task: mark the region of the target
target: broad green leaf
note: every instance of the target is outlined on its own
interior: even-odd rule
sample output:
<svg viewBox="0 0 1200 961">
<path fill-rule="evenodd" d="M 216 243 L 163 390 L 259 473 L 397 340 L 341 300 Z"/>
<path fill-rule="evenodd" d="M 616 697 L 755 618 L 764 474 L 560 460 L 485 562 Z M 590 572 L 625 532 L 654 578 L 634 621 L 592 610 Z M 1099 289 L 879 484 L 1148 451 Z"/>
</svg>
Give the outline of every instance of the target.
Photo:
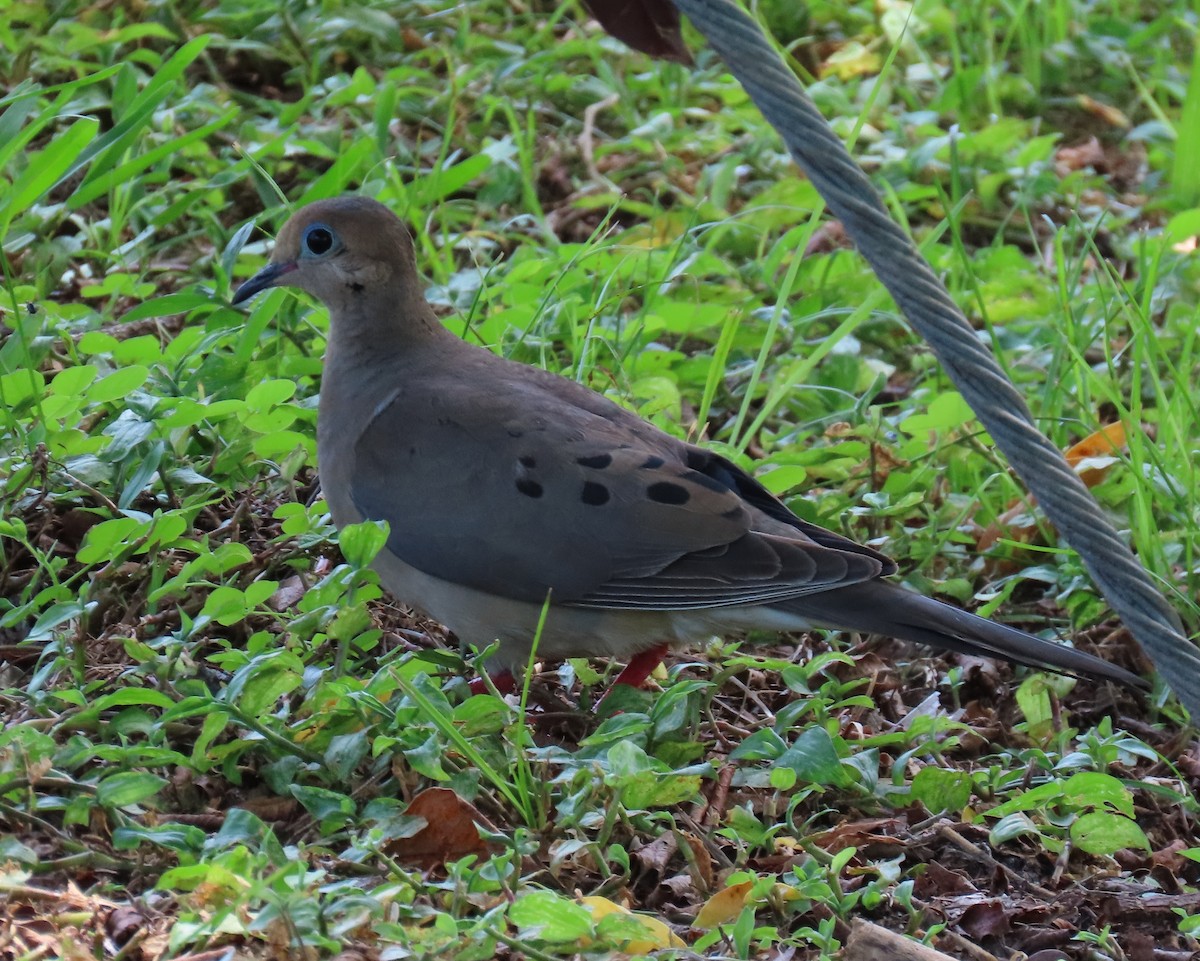
<svg viewBox="0 0 1200 961">
<path fill-rule="evenodd" d="M 290 791 L 312 816 L 322 822 L 333 824 L 345 823 L 353 815 L 355 808 L 353 800 L 345 794 L 312 786 L 294 785 Z"/>
<path fill-rule="evenodd" d="M 344 555 L 349 563 L 358 568 L 364 568 L 368 566 L 387 542 L 388 526 L 386 522 L 366 521 L 344 527 L 339 534 L 339 544 Z"/>
<path fill-rule="evenodd" d="M 256 411 L 268 410 L 291 399 L 295 395 L 296 385 L 293 380 L 273 379 L 256 384 L 246 393 L 245 400 L 247 407 Z"/>
<path fill-rule="evenodd" d="M 647 773 L 629 776 L 621 781 L 620 794 L 621 800 L 627 808 L 643 810 L 674 805 L 698 798 L 702 778 L 696 775 L 681 775 L 645 772 Z"/>
<path fill-rule="evenodd" d="M 846 770 L 830 736 L 824 728 L 813 726 L 804 731 L 788 749 L 776 759 L 775 765 L 792 768 L 801 783 L 839 786 L 847 786 L 853 781 Z"/>
<path fill-rule="evenodd" d="M 1108 811 L 1094 811 L 1079 816 L 1071 825 L 1070 833 L 1073 843 L 1082 850 L 1090 854 L 1110 856 L 1123 848 L 1150 850 L 1151 846 L 1145 834 L 1135 821 L 1127 817 Z"/>
<path fill-rule="evenodd" d="M 997 847 L 1017 838 L 1029 836 L 1040 836 L 1041 832 L 1029 817 L 1023 813 L 1018 812 L 1004 817 L 994 825 L 989 833 L 989 842 L 992 846 Z"/>
<path fill-rule="evenodd" d="M 134 850 L 143 842 L 149 842 L 181 853 L 194 854 L 201 850 L 206 836 L 204 830 L 197 826 L 171 823 L 154 826 L 145 826 L 134 823 L 129 823 L 113 830 L 113 845 L 116 850 Z"/>
<path fill-rule="evenodd" d="M 1082 771 L 1071 776 L 1063 786 L 1062 805 L 1078 810 L 1107 807 L 1127 817 L 1134 817 L 1134 805 L 1132 793 L 1120 780 L 1106 773 L 1093 771 Z"/>
<path fill-rule="evenodd" d="M 913 779 L 911 790 L 913 798 L 920 801 L 931 812 L 936 813 L 961 811 L 968 804 L 973 786 L 973 778 L 966 772 L 926 766 L 921 769 Z"/>
<path fill-rule="evenodd" d="M 555 943 L 577 942 L 593 934 L 594 926 L 592 915 L 586 908 L 569 899 L 548 891 L 534 891 L 518 898 L 509 908 L 508 915 L 510 922 L 515 925 L 522 939 L 532 939 Z"/>
<path fill-rule="evenodd" d="M 211 294 L 194 288 L 154 298 L 137 305 L 121 316 L 121 322 L 127 324 L 139 320 L 183 314 L 198 307 L 209 306 L 213 303 Z"/>
<path fill-rule="evenodd" d="M 370 751 L 370 741 L 364 731 L 357 731 L 349 734 L 333 736 L 324 755 L 324 760 L 332 776 L 340 783 L 347 783 L 359 763 L 366 758 Z"/>
<path fill-rule="evenodd" d="M 103 807 L 122 807 L 136 804 L 155 794 L 168 783 L 166 779 L 147 772 L 130 772 L 118 772 L 104 778 L 97 787 L 96 802 Z"/>
</svg>

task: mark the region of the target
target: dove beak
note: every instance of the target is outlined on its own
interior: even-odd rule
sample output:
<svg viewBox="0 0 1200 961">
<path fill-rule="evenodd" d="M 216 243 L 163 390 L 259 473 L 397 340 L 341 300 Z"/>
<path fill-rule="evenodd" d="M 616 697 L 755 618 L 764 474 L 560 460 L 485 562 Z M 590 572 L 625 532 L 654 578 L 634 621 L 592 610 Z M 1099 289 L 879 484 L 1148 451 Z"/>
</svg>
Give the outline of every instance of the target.
<svg viewBox="0 0 1200 961">
<path fill-rule="evenodd" d="M 279 285 L 283 277 L 297 268 L 297 262 L 291 262 L 269 263 L 262 269 L 241 285 L 233 295 L 231 303 L 235 306 L 242 304 L 251 297 L 263 290 Z"/>
</svg>

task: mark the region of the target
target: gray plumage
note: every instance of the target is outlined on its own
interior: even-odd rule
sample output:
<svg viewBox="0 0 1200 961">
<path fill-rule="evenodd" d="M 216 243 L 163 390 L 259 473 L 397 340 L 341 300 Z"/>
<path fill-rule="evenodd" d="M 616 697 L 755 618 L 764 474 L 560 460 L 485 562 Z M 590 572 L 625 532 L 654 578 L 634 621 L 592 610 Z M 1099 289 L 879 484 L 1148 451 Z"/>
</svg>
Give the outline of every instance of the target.
<svg viewBox="0 0 1200 961">
<path fill-rule="evenodd" d="M 388 589 L 479 647 L 501 640 L 495 669 L 523 666 L 548 592 L 553 600 L 538 650 L 547 657 L 638 654 L 663 643 L 682 644 L 741 629 L 800 630 L 815 626 L 856 630 L 1141 687 L 1146 682 L 1113 664 L 912 593 L 883 579 L 897 570 L 885 555 L 799 519 L 750 475 L 716 453 L 679 441 L 576 382 L 510 361 L 460 340 L 440 323 L 424 298 L 409 235 L 397 217 L 371 199 L 347 197 L 314 203 L 297 212 L 281 229 L 270 264 L 236 291 L 235 304 L 268 286 L 294 285 L 318 297 L 330 310 L 331 324 L 319 409 L 318 450 L 322 488 L 338 527 L 368 518 L 387 520 L 391 536 L 375 565 Z"/>
</svg>

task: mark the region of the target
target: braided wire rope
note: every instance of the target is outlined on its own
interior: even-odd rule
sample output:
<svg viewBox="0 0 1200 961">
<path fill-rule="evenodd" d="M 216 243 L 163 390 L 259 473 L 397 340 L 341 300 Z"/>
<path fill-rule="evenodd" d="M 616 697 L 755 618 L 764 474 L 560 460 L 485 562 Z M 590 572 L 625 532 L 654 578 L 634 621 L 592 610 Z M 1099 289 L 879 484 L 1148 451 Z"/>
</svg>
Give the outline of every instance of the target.
<svg viewBox="0 0 1200 961">
<path fill-rule="evenodd" d="M 1028 406 L 903 229 L 890 216 L 874 188 L 752 17 L 732 0 L 672 0 L 712 46 L 776 131 L 919 334 L 927 341 L 964 398 L 1067 543 L 1073 547 L 1110 604 L 1195 721 L 1200 721 L 1200 649 L 1185 637 L 1177 615 L 1057 447 L 1035 425 Z"/>
</svg>

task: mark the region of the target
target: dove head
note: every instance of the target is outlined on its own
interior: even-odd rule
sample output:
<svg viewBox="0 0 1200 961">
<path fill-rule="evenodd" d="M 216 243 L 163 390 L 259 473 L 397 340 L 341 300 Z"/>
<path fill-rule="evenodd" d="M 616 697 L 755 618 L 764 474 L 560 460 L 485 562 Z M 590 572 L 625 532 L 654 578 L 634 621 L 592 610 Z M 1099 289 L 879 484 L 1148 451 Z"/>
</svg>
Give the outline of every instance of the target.
<svg viewBox="0 0 1200 961">
<path fill-rule="evenodd" d="M 270 262 L 237 289 L 231 302 L 238 306 L 260 291 L 277 286 L 296 286 L 319 298 L 335 315 L 373 304 L 392 303 L 421 294 L 411 237 L 399 218 L 379 202 L 364 197 L 346 196 L 311 203 L 292 215 L 279 232 Z"/>
</svg>

